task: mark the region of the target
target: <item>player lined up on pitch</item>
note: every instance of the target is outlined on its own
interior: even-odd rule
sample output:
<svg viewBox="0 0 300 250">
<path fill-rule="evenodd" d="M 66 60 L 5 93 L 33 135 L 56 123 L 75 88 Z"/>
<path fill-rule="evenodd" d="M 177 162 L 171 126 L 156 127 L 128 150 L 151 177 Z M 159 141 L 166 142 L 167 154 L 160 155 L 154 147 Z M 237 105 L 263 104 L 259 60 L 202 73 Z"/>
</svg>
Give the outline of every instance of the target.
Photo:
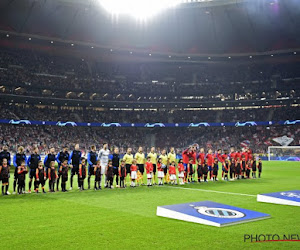
<svg viewBox="0 0 300 250">
<path fill-rule="evenodd" d="M 42 162 L 37 146 L 35 147 L 31 155 L 27 158 L 24 152 L 24 148 L 20 146 L 17 153 L 13 158 L 14 172 L 13 193 L 23 194 L 22 193 L 31 193 L 32 183 L 34 186 L 34 190 L 37 194 L 41 188 L 43 193 L 46 193 L 45 188 L 47 180 L 49 192 L 59 191 L 60 187 L 62 192 L 67 192 L 66 184 L 70 179 L 70 190 L 73 190 L 73 178 L 77 175 L 78 186 L 79 190 L 91 189 L 91 181 L 93 176 L 94 181 L 93 190 L 101 190 L 103 181 L 105 188 L 113 188 L 115 182 L 115 187 L 124 189 L 127 185 L 126 181 L 130 179 L 130 187 L 134 187 L 144 185 L 148 186 L 169 184 L 176 185 L 182 185 L 194 182 L 218 181 L 219 165 L 222 169 L 222 180 L 227 181 L 242 179 L 256 178 L 257 172 L 260 179 L 262 168 L 262 163 L 261 159 L 254 157 L 250 149 L 244 148 L 240 151 L 236 151 L 232 147 L 229 153 L 225 150 L 218 149 L 214 154 L 211 148 L 206 153 L 203 147 L 197 153 L 197 148 L 194 144 L 182 152 L 182 159 L 177 160 L 174 148 L 170 148 L 168 155 L 166 149 L 162 150 L 160 155 L 157 154 L 153 146 L 146 157 L 141 146 L 134 156 L 131 148 L 128 148 L 127 153 L 121 158 L 117 147 L 111 155 L 107 143 L 104 143 L 102 149 L 96 154 L 96 148 L 93 144 L 85 159 L 79 149 L 79 144 L 76 144 L 70 155 L 66 146 L 56 156 L 54 148 L 51 148 Z M 5 145 L 0 153 L 0 180 L 2 183 L 2 195 L 8 195 L 11 156 Z M 27 192 L 26 191 L 26 179 L 27 173 L 29 178 Z M 144 183 L 144 174 L 146 174 L 147 184 Z"/>
</svg>

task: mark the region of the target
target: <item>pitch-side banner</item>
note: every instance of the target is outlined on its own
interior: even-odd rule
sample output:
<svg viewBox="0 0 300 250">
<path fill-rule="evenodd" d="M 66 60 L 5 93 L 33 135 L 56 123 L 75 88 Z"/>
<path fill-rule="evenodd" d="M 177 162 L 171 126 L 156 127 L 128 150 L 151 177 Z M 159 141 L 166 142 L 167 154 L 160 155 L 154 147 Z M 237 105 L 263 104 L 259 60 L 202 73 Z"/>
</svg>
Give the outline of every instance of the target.
<svg viewBox="0 0 300 250">
<path fill-rule="evenodd" d="M 270 215 L 268 214 L 232 206 L 211 201 L 203 201 L 199 202 L 196 202 L 180 204 L 163 206 L 157 206 L 157 216 L 197 223 L 207 225 L 220 227 L 254 221 L 264 219 L 270 218 Z"/>
<path fill-rule="evenodd" d="M 286 136 L 282 136 L 282 137 L 273 138 L 272 140 L 278 143 L 282 146 L 287 146 L 292 142 L 293 142 L 294 139 Z"/>
<path fill-rule="evenodd" d="M 102 122 L 97 123 L 93 122 L 94 123 L 86 123 L 70 121 L 35 121 L 22 119 L 20 120 L 10 119 L 12 120 L 4 119 L 0 119 L 0 124 L 25 125 L 48 125 L 64 127 L 88 126 L 91 127 L 137 127 L 154 128 L 158 127 L 162 128 L 167 127 L 188 127 L 192 128 L 203 127 L 224 127 L 228 126 L 243 127 L 264 126 L 279 125 L 296 125 L 296 124 L 300 125 L 300 120 L 273 121 L 254 121 L 236 122 L 214 123 L 203 122 L 195 123 L 120 123 L 116 122 L 110 123 L 100 123 Z"/>
</svg>

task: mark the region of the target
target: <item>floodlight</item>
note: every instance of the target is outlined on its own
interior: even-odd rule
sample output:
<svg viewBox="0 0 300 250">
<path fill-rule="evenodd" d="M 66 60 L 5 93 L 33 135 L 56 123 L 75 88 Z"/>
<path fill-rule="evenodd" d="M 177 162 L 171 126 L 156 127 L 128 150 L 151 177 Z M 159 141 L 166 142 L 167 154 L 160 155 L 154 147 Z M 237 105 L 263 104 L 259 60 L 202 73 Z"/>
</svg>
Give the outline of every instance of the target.
<svg viewBox="0 0 300 250">
<path fill-rule="evenodd" d="M 166 9 L 174 7 L 178 5 L 184 1 L 181 0 L 99 0 L 100 4 L 102 5 L 104 9 L 111 13 L 115 15 L 126 14 L 130 15 L 138 19 L 146 19 Z"/>
</svg>

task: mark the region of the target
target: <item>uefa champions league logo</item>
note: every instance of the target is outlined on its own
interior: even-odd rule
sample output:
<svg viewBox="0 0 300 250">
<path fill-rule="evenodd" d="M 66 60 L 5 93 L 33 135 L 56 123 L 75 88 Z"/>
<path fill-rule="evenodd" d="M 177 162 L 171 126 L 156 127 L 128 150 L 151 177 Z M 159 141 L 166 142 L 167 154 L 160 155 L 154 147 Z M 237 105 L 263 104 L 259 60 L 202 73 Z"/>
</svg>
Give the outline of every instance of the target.
<svg viewBox="0 0 300 250">
<path fill-rule="evenodd" d="M 212 217 L 230 219 L 228 218 L 233 219 L 242 218 L 246 215 L 243 213 L 235 210 L 223 208 L 205 207 L 199 207 L 191 205 L 190 206 L 197 210 L 197 212 L 203 215 Z"/>
<path fill-rule="evenodd" d="M 62 122 L 60 121 L 56 123 L 56 125 L 62 127 L 71 126 L 74 127 L 78 125 L 74 122 L 68 121 L 66 122 Z"/>
<path fill-rule="evenodd" d="M 296 198 L 300 199 L 300 194 L 291 192 L 281 192 L 280 195 L 292 198 Z"/>
<path fill-rule="evenodd" d="M 25 124 L 29 125 L 32 123 L 28 120 L 10 120 L 9 123 L 14 125 Z"/>
</svg>

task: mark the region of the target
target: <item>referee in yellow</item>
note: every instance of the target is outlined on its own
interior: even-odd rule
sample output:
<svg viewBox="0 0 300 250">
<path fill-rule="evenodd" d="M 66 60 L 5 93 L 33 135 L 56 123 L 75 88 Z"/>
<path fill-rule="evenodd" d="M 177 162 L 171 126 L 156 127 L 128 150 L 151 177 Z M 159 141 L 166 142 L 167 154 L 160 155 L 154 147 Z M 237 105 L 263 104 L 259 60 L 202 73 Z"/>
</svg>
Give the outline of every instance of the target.
<svg viewBox="0 0 300 250">
<path fill-rule="evenodd" d="M 147 157 L 150 157 L 151 162 L 153 165 L 153 179 L 154 185 L 156 185 L 156 181 L 155 179 L 157 168 L 156 163 L 157 165 L 157 153 L 155 151 L 155 147 L 151 147 L 150 153 L 148 153 Z"/>
<path fill-rule="evenodd" d="M 132 148 L 128 148 L 127 151 L 127 152 L 123 157 L 124 162 L 125 160 L 126 171 L 127 176 L 129 173 L 129 176 L 131 172 L 130 170 L 133 160 Z"/>
<path fill-rule="evenodd" d="M 164 148 L 161 152 L 161 155 L 159 157 L 161 160 L 164 171 L 165 176 L 164 177 L 164 183 L 167 184 L 167 181 L 168 177 L 167 179 L 168 169 L 168 154 L 167 156 L 166 151 Z"/>
<path fill-rule="evenodd" d="M 144 152 L 143 154 L 143 148 L 141 146 L 138 148 L 138 152 L 135 154 L 134 158 L 136 159 L 138 168 L 142 176 L 143 176 L 144 172 L 145 156 Z M 144 181 L 142 178 L 142 184 L 140 185 L 144 185 Z"/>
</svg>

